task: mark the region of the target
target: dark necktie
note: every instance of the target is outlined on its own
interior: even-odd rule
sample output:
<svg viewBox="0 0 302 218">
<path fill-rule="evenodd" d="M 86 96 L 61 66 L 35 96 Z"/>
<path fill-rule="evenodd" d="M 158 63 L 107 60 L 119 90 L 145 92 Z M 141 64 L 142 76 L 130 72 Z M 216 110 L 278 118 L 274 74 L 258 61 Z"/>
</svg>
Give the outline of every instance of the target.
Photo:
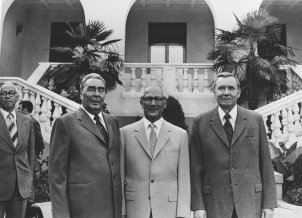
<svg viewBox="0 0 302 218">
<path fill-rule="evenodd" d="M 155 130 L 156 125 L 152 123 L 149 124 L 149 125 L 151 129 L 149 140 L 150 140 L 150 146 L 151 152 L 152 158 L 155 150 L 157 140 L 157 136 Z"/>
<path fill-rule="evenodd" d="M 227 113 L 226 113 L 224 117 L 225 121 L 224 127 L 229 143 L 231 146 L 233 135 L 233 128 L 231 124 L 229 119 L 232 117 Z"/>
<path fill-rule="evenodd" d="M 98 115 L 95 115 L 94 119 L 96 122 L 97 127 L 99 128 L 100 132 L 104 139 L 107 145 L 108 143 L 108 134 L 103 124 L 101 123 L 100 118 Z"/>
</svg>

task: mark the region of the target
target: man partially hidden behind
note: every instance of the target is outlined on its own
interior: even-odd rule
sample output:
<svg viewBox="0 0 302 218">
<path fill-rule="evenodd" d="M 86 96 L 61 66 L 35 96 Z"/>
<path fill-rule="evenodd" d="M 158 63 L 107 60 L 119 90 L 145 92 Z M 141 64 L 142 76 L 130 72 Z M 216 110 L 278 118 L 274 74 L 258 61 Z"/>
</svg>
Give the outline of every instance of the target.
<svg viewBox="0 0 302 218">
<path fill-rule="evenodd" d="M 191 201 L 194 218 L 273 218 L 273 209 L 277 206 L 276 201 L 276 191 L 272 165 L 264 123 L 261 115 L 257 113 L 243 108 L 237 105 L 237 100 L 240 95 L 240 85 L 238 80 L 232 73 L 220 73 L 214 81 L 214 92 L 219 106 L 206 113 L 197 116 L 194 120 L 191 140 L 190 145 L 190 157 L 192 197 Z"/>
<path fill-rule="evenodd" d="M 49 161 L 49 181 L 52 206 L 53 218 L 121 218 L 122 214 L 122 191 L 120 171 L 120 147 L 119 128 L 117 119 L 101 111 L 106 93 L 106 84 L 103 78 L 95 72 L 87 75 L 83 78 L 80 86 L 82 103 L 81 107 L 77 110 L 56 119 L 51 134 Z"/>
<path fill-rule="evenodd" d="M 166 99 L 161 88 L 156 86 L 149 86 L 145 90 L 140 102 L 144 112 L 144 117 L 140 120 L 121 129 L 122 149 L 121 155 L 122 175 L 124 179 L 124 190 L 126 206 L 124 213 L 128 218 L 165 218 L 190 217 L 190 183 L 189 162 L 188 139 L 187 132 L 179 127 L 173 125 L 162 118 L 163 111 L 166 106 Z"/>
<path fill-rule="evenodd" d="M 5 82 L 0 89 L 0 104 L 1 108 L 0 119 L 0 218 L 3 218 L 6 212 L 6 218 L 23 218 L 25 214 L 27 199 L 33 201 L 34 196 L 33 187 L 33 176 L 35 153 L 35 140 L 33 124 L 30 118 L 19 113 L 14 109 L 19 96 L 17 90 L 16 86 L 9 82 Z"/>
<path fill-rule="evenodd" d="M 43 151 L 44 147 L 44 143 L 39 122 L 32 116 L 33 106 L 32 102 L 30 101 L 21 101 L 20 103 L 19 101 L 18 112 L 23 114 L 31 118 L 33 122 L 35 134 L 35 150 L 36 156 L 38 159 L 42 158 Z"/>
</svg>

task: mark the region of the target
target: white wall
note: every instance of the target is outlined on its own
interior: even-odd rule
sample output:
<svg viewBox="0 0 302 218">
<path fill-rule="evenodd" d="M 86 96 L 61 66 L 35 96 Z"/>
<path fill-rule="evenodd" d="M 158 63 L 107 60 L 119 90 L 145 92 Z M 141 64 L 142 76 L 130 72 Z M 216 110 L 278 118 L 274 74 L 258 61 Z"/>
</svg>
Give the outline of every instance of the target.
<svg viewBox="0 0 302 218">
<path fill-rule="evenodd" d="M 272 10 L 268 9 L 271 15 L 276 17 L 279 19 L 280 23 L 285 23 L 286 25 L 286 30 L 287 46 L 293 47 L 297 49 L 299 49 L 294 51 L 296 55 L 295 60 L 299 62 L 299 64 L 302 64 L 302 24 L 301 19 L 302 21 L 302 15 L 301 11 L 285 10 L 287 9 L 281 10 Z"/>
<path fill-rule="evenodd" d="M 22 55 L 24 35 L 24 28 L 25 12 L 19 3 L 15 3 L 13 7 L 10 8 L 4 20 L 3 25 L 1 51 L 2 51 L 1 55 L 0 64 L 0 76 L 21 76 L 22 60 Z M 22 32 L 16 35 L 16 28 L 18 24 L 23 26 Z"/>
<path fill-rule="evenodd" d="M 206 57 L 209 51 L 213 48 L 214 40 L 214 21 L 211 12 L 208 7 L 200 9 L 193 9 L 187 8 L 179 9 L 167 8 L 169 9 L 161 8 L 155 8 L 151 9 L 147 8 L 132 8 L 129 13 L 126 26 L 125 60 L 128 62 L 144 63 L 148 62 L 148 22 L 183 22 L 187 23 L 187 63 L 201 63 L 209 62 Z"/>
<path fill-rule="evenodd" d="M 63 22 L 67 21 L 72 22 L 84 22 L 84 15 L 82 10 L 28 10 L 26 14 L 25 41 L 23 56 L 22 78 L 28 78 L 36 68 L 39 62 L 48 62 L 49 60 L 50 34 L 51 32 L 51 22 Z"/>
</svg>

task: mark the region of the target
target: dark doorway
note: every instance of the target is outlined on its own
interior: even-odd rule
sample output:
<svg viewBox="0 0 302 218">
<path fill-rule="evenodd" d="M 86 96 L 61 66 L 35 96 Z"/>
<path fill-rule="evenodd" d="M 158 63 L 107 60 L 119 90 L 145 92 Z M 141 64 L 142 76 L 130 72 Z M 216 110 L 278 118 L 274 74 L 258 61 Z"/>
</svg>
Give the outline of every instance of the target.
<svg viewBox="0 0 302 218">
<path fill-rule="evenodd" d="M 55 47 L 73 47 L 75 46 L 71 44 L 71 40 L 69 36 L 67 35 L 65 31 L 70 29 L 67 23 L 65 22 L 53 22 L 52 21 L 51 26 L 51 27 L 50 48 Z M 69 55 L 53 51 L 49 51 L 49 62 L 71 62 L 73 58 Z M 73 27 L 79 26 L 79 22 L 70 22 L 69 24 Z"/>
</svg>

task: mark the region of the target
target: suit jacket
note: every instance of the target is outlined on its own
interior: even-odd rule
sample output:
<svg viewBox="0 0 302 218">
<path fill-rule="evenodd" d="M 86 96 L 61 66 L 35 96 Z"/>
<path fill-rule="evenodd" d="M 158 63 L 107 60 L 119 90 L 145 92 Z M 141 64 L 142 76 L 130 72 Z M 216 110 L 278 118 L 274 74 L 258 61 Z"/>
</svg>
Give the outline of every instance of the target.
<svg viewBox="0 0 302 218">
<path fill-rule="evenodd" d="M 190 217 L 190 183 L 189 162 L 188 139 L 186 131 L 163 120 L 153 157 L 151 156 L 151 152 L 144 125 L 142 120 L 133 124 L 123 127 L 121 130 L 122 149 L 121 154 L 122 176 L 124 179 L 124 190 L 126 206 L 126 212 L 127 218 L 149 218 L 151 209 L 153 218 L 163 218 Z"/>
<path fill-rule="evenodd" d="M 44 145 L 44 141 L 42 136 L 40 124 L 39 123 L 35 118 L 31 117 L 33 122 L 34 129 L 35 135 L 35 150 L 36 156 L 38 159 L 40 154 L 42 155 L 43 150 L 45 146 Z"/>
<path fill-rule="evenodd" d="M 30 118 L 17 112 L 16 113 L 16 120 L 18 135 L 18 143 L 16 147 L 14 147 L 13 142 L 9 133 L 6 123 L 5 119 L 0 111 L 0 179 L 0 201 L 6 201 L 10 199 L 13 193 L 16 186 L 16 181 L 20 193 L 23 198 L 28 198 L 32 201 L 34 200 L 33 183 L 34 162 L 35 156 L 35 150 L 34 145 L 35 141 L 34 134 L 33 124 Z"/>
<path fill-rule="evenodd" d="M 117 119 L 107 114 L 103 113 L 104 120 L 106 124 L 109 136 L 109 144 L 106 144 L 104 139 L 96 125 L 83 109 L 79 109 L 56 119 L 52 130 L 50 143 L 49 166 L 49 180 L 53 217 L 56 218 L 64 218 L 68 217 L 77 218 L 120 218 L 122 213 L 122 195 L 120 169 L 120 137 Z"/>
<path fill-rule="evenodd" d="M 194 121 L 190 145 L 191 175 L 192 197 L 192 210 L 206 209 L 208 218 L 231 218 L 234 206 L 239 218 L 260 218 L 261 209 L 272 208 L 276 207 L 276 191 L 272 165 L 264 123 L 262 117 L 255 112 L 242 108 L 238 106 L 238 109 L 233 138 L 230 146 L 219 116 L 217 107 L 211 111 L 196 117 Z"/>
</svg>

